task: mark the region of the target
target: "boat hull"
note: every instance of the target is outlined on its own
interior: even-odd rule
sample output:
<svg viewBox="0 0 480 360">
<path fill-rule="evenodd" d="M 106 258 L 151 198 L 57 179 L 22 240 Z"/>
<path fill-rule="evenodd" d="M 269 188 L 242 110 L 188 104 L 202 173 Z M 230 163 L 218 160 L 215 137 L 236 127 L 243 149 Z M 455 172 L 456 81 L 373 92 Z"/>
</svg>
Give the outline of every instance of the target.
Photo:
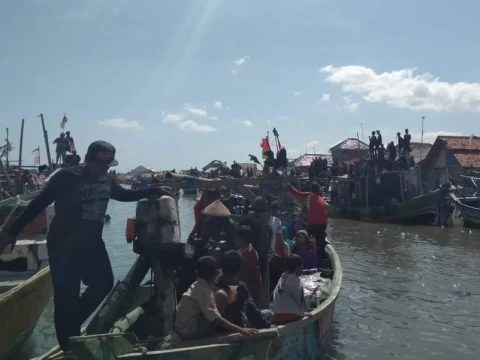
<svg viewBox="0 0 480 360">
<path fill-rule="evenodd" d="M 199 360 L 204 359 L 227 360 L 278 360 L 291 359 L 312 360 L 317 359 L 324 352 L 332 331 L 332 322 L 334 314 L 336 301 L 340 290 L 342 278 L 342 266 L 340 260 L 333 247 L 329 244 L 325 247 L 333 272 L 332 286 L 328 298 L 312 311 L 312 317 L 293 322 L 288 324 L 259 331 L 257 335 L 247 336 L 237 334 L 187 342 L 180 347 L 169 350 L 150 351 L 145 353 L 136 352 L 129 340 L 127 334 L 105 334 L 75 337 L 70 339 L 71 348 L 83 359 L 100 360 L 128 359 L 145 360 L 149 359 L 162 360 Z M 58 349 L 52 349 L 49 353 L 38 359 L 46 360 L 58 356 Z"/>
<path fill-rule="evenodd" d="M 446 193 L 442 190 L 436 190 L 435 192 L 417 197 L 395 205 L 371 207 L 345 207 L 334 204 L 329 204 L 327 208 L 328 216 L 332 218 L 344 218 L 368 222 L 407 223 L 423 225 L 427 225 L 433 223 L 438 213 L 438 209 L 446 200 Z"/>
<path fill-rule="evenodd" d="M 47 266 L 38 272 L 22 284 L 0 295 L 0 336 L 0 360 L 10 359 L 19 350 L 30 335 L 37 323 L 52 295 L 53 291 L 49 267 Z"/>
<path fill-rule="evenodd" d="M 460 202 L 457 202 L 457 206 L 458 206 L 463 219 L 463 223 L 465 227 L 474 228 L 480 228 L 480 210 L 479 208 L 467 205 Z"/>
</svg>

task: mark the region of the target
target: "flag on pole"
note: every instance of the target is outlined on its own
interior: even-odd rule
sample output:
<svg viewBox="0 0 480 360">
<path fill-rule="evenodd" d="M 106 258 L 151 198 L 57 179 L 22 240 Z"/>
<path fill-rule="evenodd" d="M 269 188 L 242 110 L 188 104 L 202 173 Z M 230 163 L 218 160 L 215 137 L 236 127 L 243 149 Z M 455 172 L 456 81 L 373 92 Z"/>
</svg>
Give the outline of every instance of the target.
<svg viewBox="0 0 480 360">
<path fill-rule="evenodd" d="M 266 152 L 271 151 L 271 150 L 268 137 L 264 137 L 266 138 L 263 138 L 260 144 L 260 146 L 262 149 L 262 157 L 264 160 L 267 156 L 266 157 Z"/>
<path fill-rule="evenodd" d="M 32 151 L 32 153 L 34 156 L 34 165 L 40 165 L 40 149 L 38 146 L 36 149 Z"/>
<path fill-rule="evenodd" d="M 63 119 L 62 117 L 61 125 L 60 125 L 62 130 L 64 130 L 65 126 L 65 124 L 66 124 L 68 120 L 66 116 L 66 115 L 65 113 Z"/>
</svg>

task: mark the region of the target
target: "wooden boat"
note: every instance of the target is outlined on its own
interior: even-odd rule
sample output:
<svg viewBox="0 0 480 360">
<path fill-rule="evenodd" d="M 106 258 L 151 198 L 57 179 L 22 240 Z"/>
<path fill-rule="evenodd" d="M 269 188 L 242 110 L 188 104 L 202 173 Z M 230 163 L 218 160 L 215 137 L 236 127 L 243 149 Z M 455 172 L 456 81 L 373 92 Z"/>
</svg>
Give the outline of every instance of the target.
<svg viewBox="0 0 480 360">
<path fill-rule="evenodd" d="M 329 244 L 326 248 L 332 286 L 328 296 L 312 312 L 312 317 L 303 319 L 284 325 L 262 330 L 257 335 L 248 336 L 233 334 L 186 342 L 173 349 L 167 350 L 155 350 L 161 339 L 157 338 L 151 340 L 145 337 L 145 330 L 158 326 L 160 319 L 156 317 L 133 324 L 131 333 L 118 332 L 118 324 L 122 322 L 135 322 L 136 319 L 128 318 L 132 313 L 118 320 L 109 333 L 89 335 L 88 330 L 84 336 L 70 338 L 71 345 L 77 355 L 82 359 L 88 360 L 127 359 L 153 359 L 157 360 L 178 359 L 216 359 L 221 360 L 290 359 L 318 359 L 329 339 L 336 301 L 340 290 L 342 278 L 342 266 L 339 258 L 333 247 Z M 151 295 L 151 285 L 144 284 L 137 289 L 127 312 L 148 300 Z M 36 360 L 46 360 L 61 359 L 63 354 L 56 347 Z M 140 352 L 139 344 L 144 347 Z M 131 278 L 131 274 L 126 276 Z"/>
<path fill-rule="evenodd" d="M 19 350 L 30 335 L 51 297 L 53 291 L 48 263 L 45 235 L 24 236 L 19 239 L 13 251 L 9 254 L 1 254 L 0 259 L 0 320 L 0 360 L 14 358 L 14 354 Z"/>
<path fill-rule="evenodd" d="M 409 223 L 428 225 L 433 223 L 438 214 L 438 208 L 445 200 L 448 192 L 442 189 L 438 189 L 430 193 L 418 196 L 400 203 L 383 206 L 361 207 L 350 207 L 333 204 L 328 204 L 327 209 L 328 216 L 332 218 L 343 218 L 371 222 Z"/>
<path fill-rule="evenodd" d="M 450 215 L 450 210 L 446 207 L 448 196 L 449 184 L 442 185 L 439 189 L 425 194 L 420 194 L 420 186 L 413 183 L 420 178 L 407 171 L 393 171 L 388 173 L 383 173 L 377 177 L 362 177 L 356 181 L 347 177 L 337 178 L 335 186 L 338 193 L 331 192 L 332 202 L 328 203 L 327 210 L 328 216 L 332 218 L 342 218 L 370 222 L 406 223 L 420 225 L 428 225 L 435 222 L 442 226 Z M 404 188 L 408 185 L 411 190 L 407 193 Z M 410 182 L 404 180 L 408 173 Z"/>
<path fill-rule="evenodd" d="M 15 248 L 9 253 L 0 254 L 0 320 L 0 360 L 12 358 L 31 334 L 40 317 L 52 296 L 53 290 L 48 262 L 48 255 L 46 243 L 46 235 L 50 221 L 55 211 L 52 204 L 33 221 L 25 227 L 18 237 Z M 10 198 L 0 202 L 0 223 L 2 227 L 11 222 L 14 218 L 18 217 L 29 202 L 38 195 L 38 192 L 25 194 L 16 198 Z"/>
<path fill-rule="evenodd" d="M 463 201 L 458 198 L 453 194 L 449 194 L 460 212 L 461 216 L 463 219 L 463 225 L 467 227 L 474 228 L 480 228 L 480 208 L 470 205 L 465 204 Z"/>
</svg>

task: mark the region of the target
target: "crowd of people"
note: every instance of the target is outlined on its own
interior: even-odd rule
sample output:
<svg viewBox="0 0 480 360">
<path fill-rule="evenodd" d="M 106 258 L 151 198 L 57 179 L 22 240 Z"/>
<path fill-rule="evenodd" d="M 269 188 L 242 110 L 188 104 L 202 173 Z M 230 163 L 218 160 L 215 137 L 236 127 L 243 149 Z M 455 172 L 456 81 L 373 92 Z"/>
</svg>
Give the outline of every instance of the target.
<svg viewBox="0 0 480 360">
<path fill-rule="evenodd" d="M 195 224 L 187 242 L 194 248 L 193 261 L 181 268 L 178 275 L 177 297 L 179 301 L 173 330 L 160 347 L 166 349 L 182 341 L 203 338 L 223 331 L 247 334 L 251 334 L 275 324 L 280 325 L 309 315 L 305 306 L 302 281 L 299 277 L 306 270 L 315 270 L 320 267 L 325 256 L 327 218 L 325 204 L 318 184 L 313 183 L 310 192 L 300 192 L 293 185 L 289 185 L 291 194 L 304 204 L 304 209 L 289 227 L 283 226 L 280 219 L 272 214 L 274 210 L 264 198 L 258 198 L 253 202 L 251 214 L 236 224 L 227 207 L 223 205 L 220 191 L 213 189 L 205 190 L 197 200 L 194 210 Z M 261 224 L 262 214 L 266 214 L 266 227 Z M 266 280 L 270 285 L 268 289 L 265 285 Z"/>
</svg>

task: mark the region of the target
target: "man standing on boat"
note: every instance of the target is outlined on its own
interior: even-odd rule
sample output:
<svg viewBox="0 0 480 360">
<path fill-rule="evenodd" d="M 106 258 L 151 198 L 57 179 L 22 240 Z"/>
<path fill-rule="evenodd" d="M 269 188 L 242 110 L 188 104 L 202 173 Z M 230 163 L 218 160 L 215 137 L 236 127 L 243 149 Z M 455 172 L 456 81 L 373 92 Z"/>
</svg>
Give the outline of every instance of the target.
<svg viewBox="0 0 480 360">
<path fill-rule="evenodd" d="M 305 204 L 307 221 L 307 230 L 310 235 L 315 238 L 317 256 L 321 267 L 322 262 L 325 257 L 326 233 L 327 221 L 326 203 L 324 199 L 321 195 L 320 187 L 318 183 L 312 181 L 311 186 L 311 192 L 302 192 L 296 189 L 292 184 L 288 185 L 292 194 L 296 199 Z"/>
<path fill-rule="evenodd" d="M 0 255 L 7 245 L 15 245 L 16 237 L 27 224 L 33 220 L 50 204 L 55 202 L 55 215 L 51 222 L 47 238 L 50 267 L 54 289 L 55 325 L 58 341 L 62 350 L 69 351 L 68 337 L 79 336 L 81 326 L 100 304 L 112 288 L 114 279 L 110 262 L 102 237 L 103 224 L 108 203 L 110 198 L 124 202 L 137 201 L 151 195 L 169 194 L 169 188 L 153 188 L 136 191 L 124 189 L 108 173 L 109 168 L 118 164 L 115 158 L 115 148 L 109 143 L 102 141 L 95 141 L 88 148 L 84 164 L 65 168 L 53 175 L 41 192 L 28 206 L 20 217 L 13 222 L 6 232 L 0 235 Z M 81 282 L 88 287 L 80 296 Z"/>
</svg>

